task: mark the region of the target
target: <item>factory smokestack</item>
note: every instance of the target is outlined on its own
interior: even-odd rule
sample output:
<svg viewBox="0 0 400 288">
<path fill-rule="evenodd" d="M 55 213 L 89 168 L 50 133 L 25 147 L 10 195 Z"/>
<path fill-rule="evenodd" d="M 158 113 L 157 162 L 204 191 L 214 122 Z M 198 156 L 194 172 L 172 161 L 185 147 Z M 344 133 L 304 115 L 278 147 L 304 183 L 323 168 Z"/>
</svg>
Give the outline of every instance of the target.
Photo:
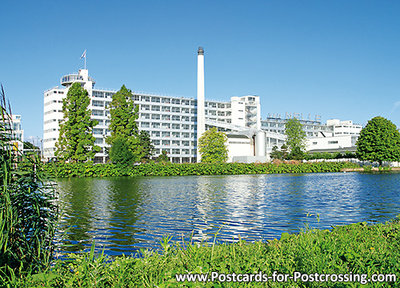
<svg viewBox="0 0 400 288">
<path fill-rule="evenodd" d="M 197 145 L 199 139 L 205 131 L 205 96 L 204 73 L 204 51 L 202 47 L 198 47 L 197 80 Z M 197 148 L 197 162 L 201 162 L 201 157 L 199 152 L 199 148 Z"/>
</svg>

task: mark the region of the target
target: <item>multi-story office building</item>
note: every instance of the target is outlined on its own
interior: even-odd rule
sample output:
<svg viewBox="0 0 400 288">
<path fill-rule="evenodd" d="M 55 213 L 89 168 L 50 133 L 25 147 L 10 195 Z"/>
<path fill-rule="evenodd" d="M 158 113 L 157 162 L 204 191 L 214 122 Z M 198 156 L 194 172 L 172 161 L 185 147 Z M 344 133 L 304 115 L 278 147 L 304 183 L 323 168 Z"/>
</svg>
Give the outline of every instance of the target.
<svg viewBox="0 0 400 288">
<path fill-rule="evenodd" d="M 155 147 L 155 157 L 165 150 L 173 162 L 197 162 L 197 139 L 198 123 L 197 118 L 198 112 L 197 99 L 146 94 L 133 92 L 132 98 L 135 104 L 139 106 L 139 119 L 137 120 L 139 129 L 147 131 L 150 135 L 152 142 Z M 101 147 L 101 151 L 95 157 L 95 162 L 105 162 L 107 158 L 105 138 L 111 134 L 108 128 L 110 122 L 108 106 L 116 90 L 95 89 L 95 82 L 88 74 L 88 70 L 82 69 L 76 74 L 70 74 L 61 78 L 61 87 L 52 88 L 44 92 L 44 141 L 43 146 L 45 159 L 54 158 L 55 144 L 59 135 L 59 125 L 63 118 L 62 107 L 62 100 L 67 94 L 69 87 L 75 82 L 80 82 L 84 88 L 88 91 L 91 102 L 89 108 L 92 112 L 92 118 L 100 122 L 92 131 L 96 139 L 95 144 Z M 212 126 L 217 126 L 220 130 L 229 131 L 236 127 L 245 128 L 255 128 L 260 127 L 260 105 L 258 96 L 246 96 L 242 97 L 232 97 L 230 102 L 214 101 L 204 101 L 205 129 Z"/>
<path fill-rule="evenodd" d="M 132 98 L 135 104 L 139 106 L 139 117 L 137 121 L 139 130 L 144 130 L 148 132 L 155 148 L 155 157 L 165 150 L 173 163 L 196 162 L 200 160 L 197 142 L 202 133 L 211 127 L 216 127 L 221 131 L 227 132 L 228 138 L 229 161 L 235 161 L 234 157 L 239 156 L 246 161 L 264 161 L 274 145 L 280 147 L 285 141 L 284 129 L 288 118 L 271 117 L 261 120 L 260 103 L 259 97 L 251 95 L 240 97 L 231 97 L 230 101 L 206 101 L 204 96 L 204 49 L 198 48 L 198 59 L 197 98 L 173 97 L 132 92 Z M 91 100 L 89 108 L 92 112 L 92 118 L 99 122 L 92 132 L 96 139 L 95 144 L 101 147 L 101 151 L 95 155 L 94 162 L 101 163 L 107 161 L 107 155 L 105 139 L 111 134 L 108 128 L 110 121 L 108 106 L 116 90 L 95 89 L 95 80 L 89 76 L 87 69 L 82 69 L 77 73 L 69 74 L 61 78 L 61 87 L 54 87 L 44 92 L 44 119 L 43 154 L 45 159 L 49 160 L 55 157 L 56 144 L 59 134 L 59 126 L 63 119 L 62 106 L 62 101 L 67 95 L 69 87 L 76 82 L 80 83 L 87 91 Z M 354 125 L 349 121 L 329 120 L 326 125 L 317 120 L 300 120 L 309 139 L 313 139 L 309 149 L 321 147 L 319 138 L 336 137 L 347 133 L 356 137 L 355 133 L 362 127 Z"/>
</svg>

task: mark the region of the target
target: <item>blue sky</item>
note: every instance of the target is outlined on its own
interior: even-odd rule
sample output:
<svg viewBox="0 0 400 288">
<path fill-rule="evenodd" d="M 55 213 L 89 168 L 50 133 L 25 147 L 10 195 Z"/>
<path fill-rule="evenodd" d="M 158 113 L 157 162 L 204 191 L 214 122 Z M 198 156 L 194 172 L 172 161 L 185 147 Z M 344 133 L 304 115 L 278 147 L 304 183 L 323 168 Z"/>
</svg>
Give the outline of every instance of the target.
<svg viewBox="0 0 400 288">
<path fill-rule="evenodd" d="M 98 88 L 119 89 L 124 83 L 130 90 L 168 95 L 196 97 L 196 59 L 198 45 L 205 48 L 205 63 L 206 99 L 227 100 L 231 97 L 253 94 L 261 97 L 262 119 L 269 113 L 302 113 L 304 117 L 322 115 L 322 121 L 333 118 L 364 124 L 372 117 L 380 115 L 388 118 L 400 127 L 400 1 L 339 0 L 331 1 L 207 1 L 150 1 L 15 1 L 3 0 L 1 6 L 0 29 L 0 79 L 12 104 L 14 114 L 22 114 L 26 140 L 31 136 L 42 137 L 43 123 L 43 91 L 58 85 L 61 77 L 82 68 L 81 54 L 87 48 L 87 63 L 90 75 L 95 79 Z"/>
</svg>

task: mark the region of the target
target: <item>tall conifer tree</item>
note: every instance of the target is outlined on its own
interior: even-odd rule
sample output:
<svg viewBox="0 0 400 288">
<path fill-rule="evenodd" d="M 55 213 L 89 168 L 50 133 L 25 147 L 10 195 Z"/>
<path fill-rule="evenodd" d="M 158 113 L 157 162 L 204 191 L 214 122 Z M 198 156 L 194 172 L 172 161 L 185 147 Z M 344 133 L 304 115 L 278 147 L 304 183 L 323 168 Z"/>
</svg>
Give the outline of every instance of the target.
<svg viewBox="0 0 400 288">
<path fill-rule="evenodd" d="M 93 127 L 97 125 L 98 121 L 90 119 L 91 112 L 88 108 L 90 101 L 87 91 L 82 87 L 80 83 L 76 82 L 70 88 L 68 92 L 67 97 L 63 99 L 63 106 L 62 110 L 64 114 L 64 118 L 60 125 L 60 131 L 59 138 L 56 144 L 56 150 L 55 154 L 60 160 L 72 162 L 84 162 L 90 160 L 92 160 L 95 154 L 100 151 L 100 147 L 94 144 L 95 138 L 92 134 Z"/>
<path fill-rule="evenodd" d="M 140 161 L 144 157 L 145 152 L 140 142 L 138 127 L 136 121 L 139 117 L 138 112 L 139 106 L 134 104 L 132 98 L 132 92 L 123 85 L 119 91 L 115 93 L 109 106 L 110 116 L 110 122 L 109 129 L 111 133 L 111 136 L 107 137 L 106 141 L 111 147 L 110 152 L 112 147 L 118 138 L 118 142 L 122 141 L 126 141 L 127 146 L 133 156 L 131 161 L 136 162 Z M 115 159 L 110 159 L 114 162 Z"/>
</svg>

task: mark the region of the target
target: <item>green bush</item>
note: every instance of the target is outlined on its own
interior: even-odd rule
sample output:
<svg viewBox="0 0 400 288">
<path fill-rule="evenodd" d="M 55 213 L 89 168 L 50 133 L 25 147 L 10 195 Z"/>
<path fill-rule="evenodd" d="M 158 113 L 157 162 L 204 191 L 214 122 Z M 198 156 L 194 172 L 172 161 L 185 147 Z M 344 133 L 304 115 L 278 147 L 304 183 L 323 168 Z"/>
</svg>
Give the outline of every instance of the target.
<svg viewBox="0 0 400 288">
<path fill-rule="evenodd" d="M 138 165 L 115 165 L 110 163 L 104 164 L 94 164 L 90 162 L 86 163 L 56 163 L 46 164 L 43 166 L 44 170 L 52 176 L 61 178 L 68 177 L 103 177 L 126 176 L 177 176 L 200 175 L 227 175 L 250 174 L 296 173 L 340 172 L 343 168 L 353 168 L 360 167 L 356 164 L 347 162 L 323 162 L 294 164 L 284 163 L 280 164 L 264 163 L 253 163 L 249 164 L 239 163 L 220 163 L 216 164 L 196 163 L 171 164 L 159 163 L 149 163 Z"/>
<path fill-rule="evenodd" d="M 93 247 L 91 253 L 75 254 L 68 260 L 56 262 L 53 268 L 36 275 L 29 274 L 10 283 L 11 287 L 360 287 L 361 282 L 303 282 L 299 281 L 279 282 L 222 282 L 214 281 L 177 283 L 176 274 L 210 273 L 214 272 L 232 274 L 256 274 L 260 272 L 270 277 L 275 273 L 294 275 L 295 271 L 306 274 L 365 274 L 370 277 L 374 274 L 396 274 L 399 278 L 400 264 L 400 225 L 398 220 L 384 224 L 369 225 L 363 223 L 334 227 L 332 231 L 315 229 L 295 234 L 282 233 L 280 241 L 276 239 L 265 242 L 250 243 L 243 241 L 232 244 L 225 243 L 210 246 L 202 244 L 184 242 L 172 243 L 167 238 L 161 243 L 163 254 L 146 250 L 141 251 L 141 258 L 129 257 L 118 257 L 111 260 L 103 255 L 95 257 Z M 383 283 L 368 283 L 368 287 L 400 287 L 399 281 Z"/>
</svg>

